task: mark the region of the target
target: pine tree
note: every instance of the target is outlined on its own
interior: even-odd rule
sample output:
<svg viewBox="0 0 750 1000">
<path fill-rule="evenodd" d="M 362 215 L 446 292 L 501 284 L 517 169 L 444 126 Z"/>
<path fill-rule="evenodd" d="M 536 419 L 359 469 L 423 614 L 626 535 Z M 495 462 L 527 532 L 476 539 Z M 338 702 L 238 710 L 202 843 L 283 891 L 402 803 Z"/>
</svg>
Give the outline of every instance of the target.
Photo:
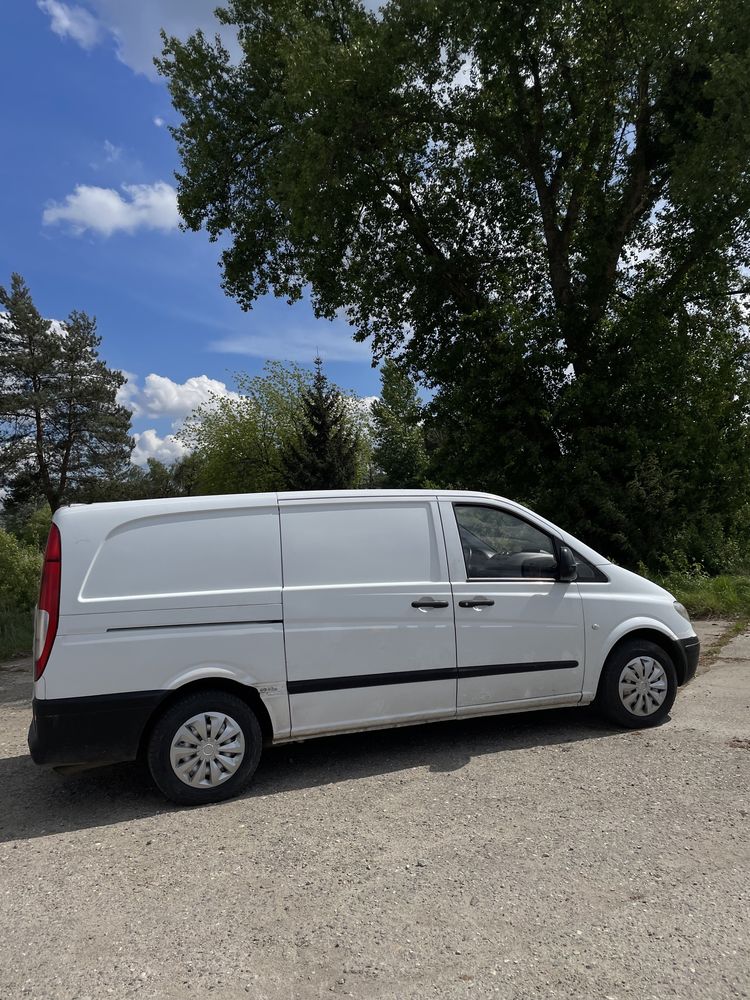
<svg viewBox="0 0 750 1000">
<path fill-rule="evenodd" d="M 76 310 L 60 325 L 44 319 L 34 305 L 30 292 L 20 275 L 13 274 L 10 291 L 0 286 L 0 304 L 7 310 L 0 318 L 0 485 L 12 494 L 15 486 L 46 500 L 53 511 L 97 478 L 118 476 L 126 471 L 133 442 L 129 435 L 130 412 L 116 402 L 116 393 L 126 380 L 120 372 L 111 370 L 98 356 L 99 341 L 95 320 Z"/>
<path fill-rule="evenodd" d="M 415 385 L 403 367 L 391 359 L 386 359 L 381 371 L 382 386 L 380 398 L 372 404 L 374 440 L 373 456 L 380 486 L 394 488 L 417 488 L 422 486 L 426 474 L 427 460 L 423 429 L 421 423 L 421 407 Z"/>
<path fill-rule="evenodd" d="M 352 488 L 356 482 L 359 435 L 343 395 L 329 382 L 322 369 L 322 361 L 318 356 L 315 360 L 315 373 L 311 385 L 302 391 L 302 421 L 297 438 L 289 443 L 282 454 L 282 464 L 287 488 L 293 490 L 336 489 Z"/>
</svg>

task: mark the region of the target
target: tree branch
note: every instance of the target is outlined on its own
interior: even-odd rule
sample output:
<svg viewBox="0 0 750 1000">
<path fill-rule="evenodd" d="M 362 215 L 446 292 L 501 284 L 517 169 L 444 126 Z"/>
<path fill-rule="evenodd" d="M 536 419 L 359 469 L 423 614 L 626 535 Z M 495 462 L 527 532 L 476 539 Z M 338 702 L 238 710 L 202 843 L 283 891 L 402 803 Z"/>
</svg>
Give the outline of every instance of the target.
<svg viewBox="0 0 750 1000">
<path fill-rule="evenodd" d="M 650 67 L 645 64 L 639 69 L 637 85 L 637 109 L 635 119 L 635 144 L 630 159 L 630 173 L 612 226 L 601 264 L 593 266 L 592 271 L 600 276 L 589 302 L 589 320 L 593 325 L 601 319 L 616 278 L 617 266 L 627 237 L 637 223 L 653 206 L 664 188 L 665 182 L 653 183 L 649 174 L 647 153 L 651 138 L 651 107 L 649 101 Z M 601 253 L 600 247 L 596 247 L 594 252 Z"/>
</svg>

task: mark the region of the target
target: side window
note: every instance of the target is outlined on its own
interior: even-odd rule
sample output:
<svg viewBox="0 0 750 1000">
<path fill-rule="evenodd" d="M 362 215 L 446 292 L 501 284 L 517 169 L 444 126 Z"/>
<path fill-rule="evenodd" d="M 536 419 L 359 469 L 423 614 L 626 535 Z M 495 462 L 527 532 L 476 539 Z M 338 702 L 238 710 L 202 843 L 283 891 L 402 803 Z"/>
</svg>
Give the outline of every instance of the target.
<svg viewBox="0 0 750 1000">
<path fill-rule="evenodd" d="M 590 582 L 605 583 L 609 582 L 608 578 L 598 567 L 594 566 L 586 560 L 578 553 L 572 549 L 577 565 L 577 578 L 578 582 Z"/>
<path fill-rule="evenodd" d="M 554 544 L 549 536 L 515 515 L 493 507 L 458 504 L 454 506 L 464 557 L 468 579 L 509 578 L 554 578 L 557 568 Z"/>
</svg>

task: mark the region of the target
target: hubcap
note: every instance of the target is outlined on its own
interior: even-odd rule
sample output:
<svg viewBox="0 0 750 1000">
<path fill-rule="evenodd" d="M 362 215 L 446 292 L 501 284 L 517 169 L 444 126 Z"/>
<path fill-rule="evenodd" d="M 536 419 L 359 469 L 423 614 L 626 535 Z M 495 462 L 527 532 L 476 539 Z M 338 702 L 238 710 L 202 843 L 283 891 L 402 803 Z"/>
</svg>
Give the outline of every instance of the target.
<svg viewBox="0 0 750 1000">
<path fill-rule="evenodd" d="M 629 661 L 622 670 L 619 681 L 619 694 L 622 703 L 628 711 L 637 716 L 649 716 L 658 710 L 665 701 L 668 690 L 668 683 L 666 673 L 662 665 L 655 659 L 649 656 L 640 656 Z"/>
<path fill-rule="evenodd" d="M 227 780 L 236 772 L 245 755 L 245 741 L 243 732 L 237 722 L 226 714 L 217 712 L 204 712 L 188 720 L 179 728 L 172 741 L 170 752 L 171 765 L 175 774 L 185 783 L 194 787 L 213 787 Z"/>
</svg>

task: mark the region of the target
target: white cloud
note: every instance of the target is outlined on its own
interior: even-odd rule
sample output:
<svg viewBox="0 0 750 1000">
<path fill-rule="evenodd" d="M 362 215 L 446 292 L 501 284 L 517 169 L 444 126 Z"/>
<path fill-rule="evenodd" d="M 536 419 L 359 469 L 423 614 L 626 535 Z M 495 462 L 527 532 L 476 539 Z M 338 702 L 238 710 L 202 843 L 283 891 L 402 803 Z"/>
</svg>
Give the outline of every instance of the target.
<svg viewBox="0 0 750 1000">
<path fill-rule="evenodd" d="M 150 373 L 146 378 L 142 395 L 147 413 L 152 416 L 171 416 L 175 418 L 182 419 L 199 406 L 206 404 L 214 397 L 218 396 L 222 397 L 239 398 L 238 394 L 229 390 L 224 382 L 202 375 L 190 377 L 184 383 L 177 383 L 167 377 Z"/>
<path fill-rule="evenodd" d="M 136 465 L 144 466 L 149 458 L 154 458 L 166 464 L 170 464 L 187 454 L 188 450 L 183 444 L 172 435 L 160 436 L 155 429 L 151 428 L 142 432 L 133 434 L 136 443 L 131 456 L 131 462 Z"/>
<path fill-rule="evenodd" d="M 87 50 L 108 37 L 114 41 L 118 58 L 137 73 L 143 74 L 153 80 L 159 79 L 152 59 L 163 51 L 160 33 L 162 28 L 170 35 L 184 38 L 201 28 L 209 39 L 218 34 L 234 58 L 239 54 L 239 48 L 234 30 L 219 23 L 214 14 L 219 0 L 85 0 L 86 7 L 68 5 L 58 0 L 38 0 L 38 6 L 51 16 L 51 29 L 62 38 L 70 37 Z"/>
<path fill-rule="evenodd" d="M 155 116 L 153 119 L 153 124 L 158 128 L 162 128 L 165 124 L 165 120 L 160 116 Z"/>
<path fill-rule="evenodd" d="M 210 402 L 213 397 L 239 398 L 238 394 L 228 389 L 224 382 L 211 378 L 205 374 L 188 378 L 181 384 L 167 377 L 152 373 L 146 376 L 142 388 L 138 383 L 138 376 L 129 372 L 122 372 L 128 380 L 117 393 L 117 401 L 132 411 L 135 417 L 165 418 L 172 417 L 174 429 L 181 425 L 184 419 L 195 409 Z"/>
<path fill-rule="evenodd" d="M 38 0 L 37 7 L 50 16 L 50 29 L 62 39 L 71 38 L 87 51 L 93 48 L 101 39 L 103 33 L 99 21 L 86 9 L 77 5 L 71 6 L 58 0 Z"/>
<path fill-rule="evenodd" d="M 43 211 L 43 224 L 68 223 L 76 235 L 90 230 L 106 237 L 118 231 L 131 233 L 138 229 L 151 229 L 167 231 L 177 228 L 180 220 L 175 189 L 166 182 L 160 181 L 153 184 L 122 185 L 126 198 L 114 189 L 87 185 L 77 185 L 72 194 L 67 195 L 63 203 L 52 203 Z"/>
<path fill-rule="evenodd" d="M 115 145 L 108 140 L 104 140 L 104 146 L 105 158 L 107 162 L 115 162 L 120 159 L 122 152 L 122 148 Z"/>
<path fill-rule="evenodd" d="M 370 350 L 367 344 L 354 341 L 348 328 L 335 324 L 326 326 L 320 324 L 310 328 L 284 328 L 276 334 L 241 335 L 224 338 L 210 344 L 211 349 L 221 353 L 236 354 L 267 359 L 296 361 L 310 364 L 318 354 L 326 361 L 362 361 L 370 359 Z"/>
<path fill-rule="evenodd" d="M 142 412 L 139 398 L 140 390 L 137 383 L 138 377 L 136 374 L 123 370 L 122 373 L 126 378 L 126 382 L 117 390 L 116 397 L 117 403 L 131 411 L 134 417 L 139 416 Z"/>
<path fill-rule="evenodd" d="M 213 11 L 221 4 L 215 0 L 99 0 L 88 0 L 89 5 L 95 10 L 99 18 L 107 27 L 116 40 L 118 58 L 137 73 L 141 73 L 155 80 L 159 78 L 153 63 L 153 57 L 162 53 L 160 30 L 183 39 L 200 28 L 210 38 L 218 34 L 231 53 L 237 54 L 239 50 L 235 31 L 217 21 Z"/>
</svg>

